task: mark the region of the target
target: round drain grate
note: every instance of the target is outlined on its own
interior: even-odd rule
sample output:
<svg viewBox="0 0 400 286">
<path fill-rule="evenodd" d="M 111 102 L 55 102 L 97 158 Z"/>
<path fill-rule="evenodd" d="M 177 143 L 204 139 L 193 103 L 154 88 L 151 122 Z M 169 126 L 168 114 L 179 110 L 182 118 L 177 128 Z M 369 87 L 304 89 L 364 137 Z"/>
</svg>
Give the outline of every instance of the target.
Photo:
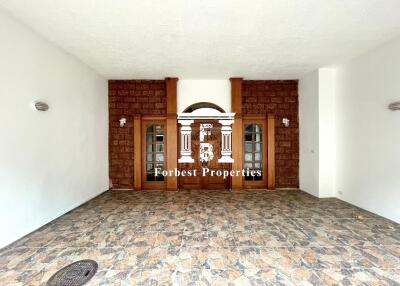
<svg viewBox="0 0 400 286">
<path fill-rule="evenodd" d="M 80 260 L 69 265 L 61 269 L 54 274 L 48 281 L 46 285 L 49 286 L 79 286 L 83 285 L 89 281 L 93 277 L 97 271 L 99 265 L 95 261 L 91 260 Z"/>
</svg>

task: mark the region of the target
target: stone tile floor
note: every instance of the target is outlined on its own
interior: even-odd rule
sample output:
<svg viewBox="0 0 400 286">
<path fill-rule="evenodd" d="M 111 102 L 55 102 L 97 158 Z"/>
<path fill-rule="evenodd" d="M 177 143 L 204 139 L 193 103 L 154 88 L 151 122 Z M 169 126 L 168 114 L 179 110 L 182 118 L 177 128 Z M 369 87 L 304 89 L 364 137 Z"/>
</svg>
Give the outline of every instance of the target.
<svg viewBox="0 0 400 286">
<path fill-rule="evenodd" d="M 299 191 L 238 191 L 195 191 L 165 192 L 158 191 L 144 192 L 120 191 L 109 191 L 0 251 L 0 285 L 44 285 L 51 275 L 64 266 L 81 259 L 95 259 L 99 264 L 99 271 L 87 285 L 400 285 L 400 225 L 360 209 L 336 199 L 318 199 Z"/>
</svg>

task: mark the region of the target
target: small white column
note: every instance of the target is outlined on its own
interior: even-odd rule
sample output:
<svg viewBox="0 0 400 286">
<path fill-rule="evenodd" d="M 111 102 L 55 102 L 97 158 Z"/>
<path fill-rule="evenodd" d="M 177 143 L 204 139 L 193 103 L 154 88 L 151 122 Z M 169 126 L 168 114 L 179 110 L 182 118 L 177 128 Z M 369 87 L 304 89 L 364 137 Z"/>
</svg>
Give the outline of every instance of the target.
<svg viewBox="0 0 400 286">
<path fill-rule="evenodd" d="M 195 121 L 193 120 L 178 120 L 178 121 L 181 125 L 180 131 L 181 135 L 181 149 L 180 154 L 181 152 L 181 158 L 177 159 L 179 163 L 194 163 L 194 159 L 191 156 L 191 151 L 192 153 L 191 146 L 191 127 L 190 125 Z"/>
<path fill-rule="evenodd" d="M 232 157 L 232 128 L 231 126 L 234 121 L 235 120 L 219 120 L 219 123 L 222 124 L 221 131 L 222 136 L 221 145 L 221 158 L 217 160 L 220 163 L 233 163 L 234 161 Z"/>
</svg>

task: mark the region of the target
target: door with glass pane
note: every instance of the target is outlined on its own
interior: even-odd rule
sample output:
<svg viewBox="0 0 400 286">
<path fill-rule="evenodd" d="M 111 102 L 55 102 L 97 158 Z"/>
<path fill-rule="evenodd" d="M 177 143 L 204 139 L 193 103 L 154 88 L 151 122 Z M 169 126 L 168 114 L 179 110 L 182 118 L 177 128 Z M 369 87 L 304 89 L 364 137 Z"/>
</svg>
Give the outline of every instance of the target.
<svg viewBox="0 0 400 286">
<path fill-rule="evenodd" d="M 249 120 L 245 119 L 243 127 L 243 140 L 244 144 L 243 149 L 243 166 L 245 171 L 245 175 L 243 179 L 245 189 L 246 188 L 262 188 L 266 187 L 267 176 L 266 155 L 266 144 L 267 140 L 266 125 L 265 120 L 261 119 Z"/>
<path fill-rule="evenodd" d="M 164 171 L 166 166 L 165 149 L 165 123 L 162 121 L 143 121 L 142 139 L 143 138 L 142 144 L 143 148 L 142 153 L 142 159 L 143 163 L 142 168 L 143 172 L 142 174 L 143 188 L 148 189 L 161 189 L 165 187 L 166 183 L 166 178 L 162 175 L 162 171 Z"/>
</svg>

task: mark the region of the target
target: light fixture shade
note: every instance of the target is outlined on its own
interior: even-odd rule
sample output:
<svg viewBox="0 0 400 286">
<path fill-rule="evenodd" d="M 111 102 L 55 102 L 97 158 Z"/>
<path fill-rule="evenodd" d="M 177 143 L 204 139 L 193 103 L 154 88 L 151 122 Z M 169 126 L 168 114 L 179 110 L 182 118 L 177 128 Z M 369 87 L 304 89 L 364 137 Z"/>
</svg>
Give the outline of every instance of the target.
<svg viewBox="0 0 400 286">
<path fill-rule="evenodd" d="M 390 104 L 389 107 L 389 109 L 393 111 L 400 110 L 400 100 L 399 102 L 395 102 Z"/>
<path fill-rule="evenodd" d="M 128 120 L 124 117 L 123 116 L 120 120 L 119 118 L 120 127 L 124 127 L 127 121 Z"/>
</svg>

